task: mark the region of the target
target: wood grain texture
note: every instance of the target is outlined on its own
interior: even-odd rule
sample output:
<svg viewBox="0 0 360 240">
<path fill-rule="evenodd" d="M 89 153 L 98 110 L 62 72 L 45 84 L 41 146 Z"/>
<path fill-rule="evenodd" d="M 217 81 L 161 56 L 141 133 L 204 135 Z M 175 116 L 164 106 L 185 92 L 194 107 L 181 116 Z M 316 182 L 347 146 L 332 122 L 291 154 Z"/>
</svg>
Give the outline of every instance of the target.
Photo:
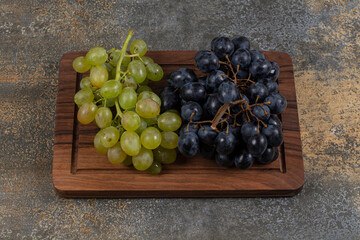
<svg viewBox="0 0 360 240">
<path fill-rule="evenodd" d="M 256 165 L 247 170 L 242 170 L 220 167 L 213 161 L 197 156 L 193 158 L 185 158 L 179 154 L 176 163 L 164 166 L 162 174 L 155 176 L 135 170 L 131 167 L 110 164 L 105 156 L 96 153 L 93 147 L 93 138 L 97 131 L 95 124 L 81 125 L 76 120 L 76 113 L 77 109 L 73 101 L 73 97 L 78 88 L 82 76 L 72 69 L 72 62 L 74 58 L 86 54 L 82 52 L 71 52 L 66 54 L 61 58 L 58 90 L 53 167 L 53 183 L 56 190 L 61 196 L 68 197 L 209 197 L 241 197 L 272 196 L 293 196 L 301 190 L 304 182 L 304 172 L 301 147 L 292 62 L 290 56 L 281 52 L 264 52 L 267 58 L 278 63 L 281 69 L 279 80 L 279 91 L 287 98 L 288 106 L 281 116 L 283 122 L 284 142 L 280 149 L 280 156 L 276 161 L 268 165 Z M 194 68 L 194 56 L 197 51 L 152 51 L 147 54 L 163 67 L 165 77 L 172 71 L 181 67 Z M 151 87 L 157 94 L 167 84 L 165 79 L 159 82 L 152 82 Z"/>
</svg>

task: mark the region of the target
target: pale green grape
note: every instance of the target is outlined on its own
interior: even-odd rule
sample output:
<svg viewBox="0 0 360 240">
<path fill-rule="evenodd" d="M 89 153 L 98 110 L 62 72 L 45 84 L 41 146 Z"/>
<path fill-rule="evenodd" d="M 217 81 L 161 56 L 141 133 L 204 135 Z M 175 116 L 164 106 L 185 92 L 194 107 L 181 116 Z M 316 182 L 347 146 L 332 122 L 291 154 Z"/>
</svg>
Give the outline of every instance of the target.
<svg viewBox="0 0 360 240">
<path fill-rule="evenodd" d="M 80 108 L 83 104 L 92 102 L 94 100 L 94 96 L 90 88 L 85 88 L 80 90 L 75 94 L 74 99 L 74 101 Z"/>
<path fill-rule="evenodd" d="M 144 118 L 144 120 L 147 124 L 147 126 L 151 126 L 156 125 L 158 120 L 156 116 L 155 118 Z"/>
<path fill-rule="evenodd" d="M 111 126 L 103 129 L 102 128 L 101 134 L 100 141 L 103 146 L 109 148 L 113 146 L 118 142 L 120 135 L 119 130 L 115 127 Z"/>
<path fill-rule="evenodd" d="M 111 123 L 113 115 L 112 114 L 111 110 L 107 107 L 100 107 L 97 111 L 95 117 L 95 122 L 98 127 L 101 128 L 109 127 Z"/>
<path fill-rule="evenodd" d="M 139 95 L 138 97 L 138 101 L 142 99 L 149 98 L 150 98 L 156 102 L 161 106 L 161 100 L 159 96 L 153 92 L 151 91 L 142 91 Z"/>
<path fill-rule="evenodd" d="M 147 50 L 147 45 L 143 40 L 137 39 L 132 42 L 130 46 L 130 50 L 131 54 L 139 54 L 140 57 L 144 56 L 146 54 Z"/>
<path fill-rule="evenodd" d="M 164 74 L 162 69 L 161 66 L 155 63 L 150 63 L 146 66 L 147 74 L 147 78 L 153 81 L 160 81 L 163 77 Z"/>
<path fill-rule="evenodd" d="M 161 134 L 159 130 L 153 127 L 149 127 L 142 131 L 140 138 L 142 144 L 145 148 L 150 149 L 154 149 L 158 147 L 160 145 L 161 141 Z"/>
<path fill-rule="evenodd" d="M 132 162 L 134 167 L 138 170 L 143 171 L 149 168 L 153 162 L 153 152 L 150 150 L 143 147 L 142 147 L 137 155 L 132 157 Z"/>
<path fill-rule="evenodd" d="M 104 83 L 100 90 L 100 94 L 105 98 L 109 99 L 110 98 L 115 98 L 120 94 L 122 87 L 121 83 L 115 80 L 109 80 Z"/>
<path fill-rule="evenodd" d="M 93 66 L 90 71 L 90 81 L 92 85 L 98 88 L 101 88 L 103 85 L 108 79 L 108 72 L 106 68 L 104 66 L 100 65 L 98 66 Z"/>
<path fill-rule="evenodd" d="M 135 106 L 135 105 L 137 101 L 137 95 L 134 89 L 130 87 L 125 87 L 121 92 L 119 96 L 119 101 L 121 108 L 125 109 L 129 109 Z"/>
<path fill-rule="evenodd" d="M 109 98 L 111 99 L 106 99 L 106 107 L 113 107 L 115 104 L 116 98 Z M 104 105 L 105 101 L 104 99 L 103 101 L 100 102 Z"/>
<path fill-rule="evenodd" d="M 134 89 L 135 91 L 137 88 L 137 84 L 133 77 L 129 76 L 126 76 L 126 77 L 123 84 L 124 87 L 130 87 Z"/>
<path fill-rule="evenodd" d="M 158 161 L 163 164 L 170 164 L 175 162 L 176 161 L 177 153 L 175 149 L 167 149 L 160 146 L 159 147 L 153 150 L 153 152 L 154 160 Z"/>
<path fill-rule="evenodd" d="M 127 155 L 131 156 L 135 156 L 139 154 L 141 147 L 140 137 L 139 137 L 137 133 L 129 131 L 125 131 L 122 135 L 120 141 L 122 149 L 124 150 Z"/>
<path fill-rule="evenodd" d="M 149 65 L 147 64 L 152 63 L 154 62 L 153 59 L 149 58 L 151 57 L 144 56 L 140 58 L 142 59 L 142 60 L 145 65 Z"/>
<path fill-rule="evenodd" d="M 128 111 L 124 113 L 121 119 L 121 124 L 125 130 L 129 131 L 133 131 L 137 130 L 140 126 L 141 124 L 141 120 L 140 116 L 136 113 L 132 111 Z"/>
<path fill-rule="evenodd" d="M 120 59 L 121 53 L 119 52 L 112 52 L 110 55 L 110 61 L 109 61 L 111 65 L 114 65 L 112 66 L 116 67 L 118 62 Z M 126 66 L 130 63 L 131 59 L 130 57 L 124 57 L 122 61 L 121 65 Z"/>
<path fill-rule="evenodd" d="M 91 65 L 95 66 L 96 65 L 101 65 L 106 62 L 108 56 L 106 51 L 104 48 L 100 47 L 92 47 L 94 48 L 90 49 L 88 53 L 87 53 L 85 58 L 87 62 Z"/>
<path fill-rule="evenodd" d="M 159 174 L 162 170 L 162 164 L 159 162 L 155 160 L 154 160 L 151 166 L 147 169 L 145 170 L 149 173 L 155 175 L 155 174 Z"/>
<path fill-rule="evenodd" d="M 165 112 L 158 117 L 158 125 L 161 130 L 166 131 L 175 131 L 180 128 L 180 127 L 182 123 L 181 117 L 177 114 L 173 112 Z"/>
<path fill-rule="evenodd" d="M 139 127 L 137 128 L 135 132 L 140 135 L 144 129 L 145 130 L 147 128 L 147 124 L 145 120 L 143 118 L 139 118 L 141 119 L 141 123 Z"/>
<path fill-rule="evenodd" d="M 146 99 L 142 99 L 136 103 L 136 111 L 139 115 L 140 116 L 144 118 L 153 118 L 157 116 L 160 112 L 160 105 L 156 102 L 150 98 L 144 98 Z"/>
<path fill-rule="evenodd" d="M 128 70 L 131 76 L 135 79 L 136 83 L 140 83 L 144 81 L 146 78 L 147 74 L 145 65 L 139 60 L 135 60 L 131 62 L 130 62 L 128 66 Z"/>
<path fill-rule="evenodd" d="M 105 63 L 101 65 L 104 66 L 110 74 L 114 68 L 110 63 L 105 62 Z"/>
<path fill-rule="evenodd" d="M 161 135 L 161 146 L 164 148 L 169 149 L 173 149 L 177 147 L 178 143 L 178 135 L 174 132 L 162 132 Z"/>
<path fill-rule="evenodd" d="M 132 157 L 127 155 L 126 159 L 121 163 L 125 165 L 125 166 L 129 166 L 132 165 Z"/>
<path fill-rule="evenodd" d="M 80 87 L 81 89 L 86 88 L 87 88 L 91 89 L 92 87 L 90 80 L 90 77 L 87 77 L 83 78 L 80 82 Z"/>
<path fill-rule="evenodd" d="M 76 58 L 75 58 L 72 64 L 74 70 L 79 73 L 84 73 L 90 70 L 91 66 L 85 59 L 85 57 L 81 56 Z"/>
<path fill-rule="evenodd" d="M 95 135 L 94 140 L 94 146 L 96 151 L 100 154 L 107 154 L 108 148 L 106 148 L 102 145 L 100 141 L 101 135 L 101 131 L 100 131 Z"/>
<path fill-rule="evenodd" d="M 88 124 L 92 122 L 95 118 L 95 115 L 98 108 L 93 102 L 87 102 L 89 103 L 84 103 L 79 109 L 77 114 L 77 118 L 80 123 L 84 124 Z"/>
<path fill-rule="evenodd" d="M 110 163 L 114 164 L 118 164 L 124 162 L 127 157 L 127 155 L 123 150 L 119 142 L 117 142 L 114 146 L 108 149 L 107 156 Z"/>
<path fill-rule="evenodd" d="M 144 91 L 152 91 L 152 90 L 149 86 L 145 85 L 141 85 L 137 90 L 138 95 L 139 94 L 143 92 Z"/>
</svg>

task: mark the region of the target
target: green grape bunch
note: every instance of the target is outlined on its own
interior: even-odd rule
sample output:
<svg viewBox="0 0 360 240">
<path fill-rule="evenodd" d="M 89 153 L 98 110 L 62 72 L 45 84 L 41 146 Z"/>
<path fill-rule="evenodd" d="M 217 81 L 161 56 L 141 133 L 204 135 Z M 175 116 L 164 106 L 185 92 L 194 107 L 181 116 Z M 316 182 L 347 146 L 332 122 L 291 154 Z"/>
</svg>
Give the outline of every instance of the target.
<svg viewBox="0 0 360 240">
<path fill-rule="evenodd" d="M 178 135 L 176 131 L 182 126 L 182 119 L 176 111 L 167 111 L 160 114 L 161 104 L 161 99 L 147 84 L 153 81 L 159 81 L 164 77 L 163 69 L 149 57 L 145 56 L 147 52 L 147 45 L 144 41 L 139 39 L 132 41 L 129 47 L 130 52 L 126 51 L 134 33 L 131 29 L 120 51 L 114 48 L 108 51 L 99 46 L 91 48 L 86 55 L 75 58 L 73 62 L 73 67 L 76 72 L 83 73 L 90 71 L 89 77 L 84 77 L 80 83 L 80 90 L 74 95 L 74 101 L 78 107 L 77 120 L 82 124 L 95 123 L 99 129 L 94 138 L 94 147 L 97 153 L 106 155 L 110 163 L 115 164 L 133 165 L 135 169 L 153 174 L 159 174 L 162 170 L 162 164 L 170 164 L 175 162 L 177 154 Z"/>
</svg>

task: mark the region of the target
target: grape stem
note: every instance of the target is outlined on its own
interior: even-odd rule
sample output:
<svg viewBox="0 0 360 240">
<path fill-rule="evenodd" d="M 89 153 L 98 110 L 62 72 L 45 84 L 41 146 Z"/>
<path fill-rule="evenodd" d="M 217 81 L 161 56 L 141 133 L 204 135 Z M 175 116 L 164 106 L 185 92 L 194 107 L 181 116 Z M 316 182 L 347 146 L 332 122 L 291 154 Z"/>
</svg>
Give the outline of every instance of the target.
<svg viewBox="0 0 360 240">
<path fill-rule="evenodd" d="M 121 64 L 126 53 L 127 48 L 131 38 L 134 34 L 134 31 L 132 30 L 130 30 L 124 43 L 122 48 L 120 52 L 121 53 L 120 58 L 117 64 L 116 71 L 116 75 L 115 80 L 120 81 L 120 72 Z"/>
<path fill-rule="evenodd" d="M 117 113 L 114 119 L 117 117 L 123 118 L 122 117 L 123 115 L 122 114 L 121 107 L 120 109 L 119 102 L 118 101 L 120 100 L 116 99 L 115 104 L 116 109 Z"/>
</svg>

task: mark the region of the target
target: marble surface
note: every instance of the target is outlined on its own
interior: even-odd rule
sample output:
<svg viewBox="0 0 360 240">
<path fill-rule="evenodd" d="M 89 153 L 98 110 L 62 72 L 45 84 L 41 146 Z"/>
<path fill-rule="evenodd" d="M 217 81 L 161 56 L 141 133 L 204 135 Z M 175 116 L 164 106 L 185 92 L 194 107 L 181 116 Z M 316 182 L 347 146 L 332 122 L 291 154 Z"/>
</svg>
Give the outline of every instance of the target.
<svg viewBox="0 0 360 240">
<path fill-rule="evenodd" d="M 174 1 L 129 1 L 20 1 L 1 0 L 0 8 L 0 239 L 360 239 L 360 127 L 359 123 L 360 105 L 360 51 L 360 6 L 359 1 L 331 0 L 279 1 Z M 232 37 L 240 34 L 249 37 L 254 48 L 288 52 L 293 58 L 306 180 L 303 190 L 293 198 L 136 199 L 66 199 L 58 197 L 53 189 L 51 171 L 53 151 L 54 125 L 59 61 L 64 52 L 87 49 L 98 44 L 107 48 L 121 45 L 129 29 L 134 29 L 136 38 L 144 39 L 151 50 L 195 50 L 208 49 L 212 38 L 221 35 Z"/>
</svg>

